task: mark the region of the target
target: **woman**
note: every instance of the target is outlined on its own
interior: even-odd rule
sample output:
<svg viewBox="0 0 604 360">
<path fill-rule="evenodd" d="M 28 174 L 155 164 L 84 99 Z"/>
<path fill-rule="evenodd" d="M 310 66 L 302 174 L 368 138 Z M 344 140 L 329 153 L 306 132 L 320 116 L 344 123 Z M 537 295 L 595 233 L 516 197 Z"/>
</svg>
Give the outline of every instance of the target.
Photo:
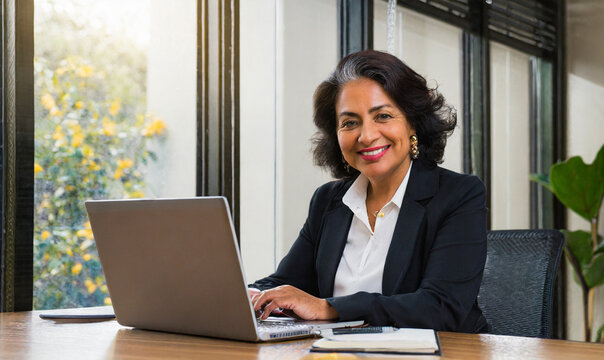
<svg viewBox="0 0 604 360">
<path fill-rule="evenodd" d="M 466 332 L 485 332 L 488 327 L 476 300 L 486 259 L 486 214 L 484 185 L 474 176 L 458 174 L 436 166 L 442 160 L 446 139 L 456 126 L 456 115 L 436 90 L 426 88 L 426 80 L 392 55 L 375 51 L 364 51 L 344 57 L 329 79 L 319 85 L 314 96 L 314 121 L 319 130 L 315 138 L 314 158 L 317 164 L 331 170 L 333 176 L 341 180 L 326 184 L 317 189 L 311 201 L 308 217 L 297 239 L 275 273 L 250 285 L 263 291 L 250 291 L 254 307 L 263 319 L 278 308 L 303 319 L 364 320 L 370 324 Z"/>
</svg>

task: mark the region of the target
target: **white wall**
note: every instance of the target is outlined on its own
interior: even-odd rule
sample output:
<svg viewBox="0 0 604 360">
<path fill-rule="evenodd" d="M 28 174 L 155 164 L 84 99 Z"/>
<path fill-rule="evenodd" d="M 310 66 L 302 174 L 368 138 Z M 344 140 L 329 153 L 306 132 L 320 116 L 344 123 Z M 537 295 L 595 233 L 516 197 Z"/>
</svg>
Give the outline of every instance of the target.
<svg viewBox="0 0 604 360">
<path fill-rule="evenodd" d="M 167 135 L 164 141 L 154 141 L 151 148 L 158 156 L 158 161 L 150 164 L 148 179 L 151 193 L 145 195 L 156 197 L 182 197 L 195 195 L 196 165 L 196 59 L 197 52 L 196 27 L 197 20 L 196 13 L 197 5 L 195 0 L 179 0 L 179 7 L 162 0 L 150 0 L 150 38 L 147 61 L 147 111 L 152 114 L 161 118 L 167 125 Z"/>
<path fill-rule="evenodd" d="M 462 57 L 461 30 L 455 27 L 399 6 L 397 6 L 397 27 L 395 33 L 395 55 L 418 73 L 426 78 L 430 87 L 438 86 L 438 90 L 442 93 L 448 103 L 458 110 L 458 124 L 453 134 L 448 140 L 442 166 L 461 173 L 463 169 L 462 140 Z M 374 1 L 374 49 L 387 51 L 387 1 Z"/>
<path fill-rule="evenodd" d="M 240 2 L 240 43 L 241 145 L 241 250 L 247 278 L 250 282 L 270 273 L 289 249 L 305 221 L 311 196 L 318 186 L 330 180 L 330 176 L 313 165 L 310 139 L 316 130 L 312 120 L 312 96 L 317 85 L 327 77 L 337 64 L 337 0 L 308 0 L 303 2 L 286 0 L 247 0 Z"/>
<path fill-rule="evenodd" d="M 273 271 L 275 266 L 275 233 L 276 215 L 275 211 L 276 161 L 276 70 L 276 0 L 248 0 L 240 2 L 240 190 L 241 215 L 240 220 L 241 252 L 247 279 L 250 282 L 267 275 Z"/>
<path fill-rule="evenodd" d="M 581 0 L 567 0 L 567 114 L 567 157 L 581 155 L 586 163 L 592 163 L 597 152 L 604 142 L 604 72 L 604 44 L 601 39 L 604 34 L 604 2 Z M 568 338 L 575 340 L 583 340 L 583 309 L 580 287 L 573 281 L 572 273 L 568 265 L 567 283 L 569 288 L 567 302 L 567 324 Z M 604 285 L 595 290 L 595 305 L 594 324 L 595 330 L 604 323 Z M 573 230 L 590 230 L 587 221 L 568 211 L 568 229 Z M 604 234 L 604 210 L 600 210 L 599 234 Z"/>
<path fill-rule="evenodd" d="M 491 104 L 491 160 L 492 164 L 491 177 L 491 201 L 492 229 L 530 229 L 530 137 L 530 128 L 529 59 L 529 55 L 500 44 L 492 42 L 490 46 Z"/>
<path fill-rule="evenodd" d="M 314 133 L 312 98 L 314 91 L 319 84 L 328 77 L 338 63 L 337 0 L 311 0 L 299 1 L 281 0 L 279 4 L 277 31 L 278 36 L 277 45 L 278 52 L 277 75 L 278 86 L 277 97 L 277 212 L 278 216 L 277 235 L 277 255 L 279 259 L 287 252 L 296 238 L 306 218 L 311 196 L 317 187 L 331 179 L 330 175 L 313 165 L 310 139 Z"/>
</svg>

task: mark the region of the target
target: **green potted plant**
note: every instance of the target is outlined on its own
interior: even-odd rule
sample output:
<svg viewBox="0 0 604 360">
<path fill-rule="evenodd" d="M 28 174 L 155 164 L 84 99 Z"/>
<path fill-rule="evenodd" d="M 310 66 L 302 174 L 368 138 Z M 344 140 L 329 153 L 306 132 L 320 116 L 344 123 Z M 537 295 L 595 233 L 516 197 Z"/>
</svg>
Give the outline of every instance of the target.
<svg viewBox="0 0 604 360">
<path fill-rule="evenodd" d="M 604 243 L 598 233 L 599 214 L 604 194 L 604 146 L 602 146 L 592 164 L 585 164 L 582 158 L 578 156 L 572 157 L 566 161 L 555 164 L 551 167 L 549 175 L 539 174 L 532 174 L 530 179 L 549 189 L 561 203 L 589 222 L 591 227 L 589 232 L 580 230 L 576 231 L 562 230 L 566 238 L 565 254 L 574 270 L 575 280 L 581 287 L 583 297 L 585 341 L 591 341 L 591 336 L 593 325 L 594 301 L 594 289 L 604 283 Z M 601 342 L 604 325 L 599 328 L 596 341 Z"/>
</svg>

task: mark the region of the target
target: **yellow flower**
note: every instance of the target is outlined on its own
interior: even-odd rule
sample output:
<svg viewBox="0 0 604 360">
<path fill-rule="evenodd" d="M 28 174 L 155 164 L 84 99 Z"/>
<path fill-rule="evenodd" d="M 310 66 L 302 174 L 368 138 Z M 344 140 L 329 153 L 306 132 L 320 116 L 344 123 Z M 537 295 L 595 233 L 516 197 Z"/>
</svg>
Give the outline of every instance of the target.
<svg viewBox="0 0 604 360">
<path fill-rule="evenodd" d="M 82 264 L 78 262 L 74 264 L 74 265 L 71 269 L 72 274 L 77 275 L 81 272 L 82 268 Z"/>
<path fill-rule="evenodd" d="M 45 262 L 49 260 L 50 257 L 48 253 L 45 253 L 44 258 L 44 260 Z"/>
<path fill-rule="evenodd" d="M 40 206 L 42 208 L 49 208 L 50 206 L 50 202 L 46 199 L 45 199 L 41 201 Z"/>
<path fill-rule="evenodd" d="M 73 252 L 71 248 L 72 247 L 67 247 L 66 252 L 71 258 L 73 256 Z"/>
<path fill-rule="evenodd" d="M 54 108 L 50 109 L 50 115 L 53 116 L 60 116 L 62 114 L 58 107 L 52 107 Z"/>
<path fill-rule="evenodd" d="M 91 294 L 95 292 L 97 288 L 97 285 L 90 280 L 91 279 L 86 279 L 85 282 L 85 284 L 89 293 Z"/>
<path fill-rule="evenodd" d="M 96 119 L 94 120 L 98 119 L 99 115 L 96 111 L 93 115 L 93 119 Z"/>
<path fill-rule="evenodd" d="M 101 168 L 101 166 L 94 161 L 91 160 L 89 166 L 89 170 L 94 171 L 99 171 Z"/>
<path fill-rule="evenodd" d="M 121 107 L 121 104 L 119 99 L 115 99 L 111 104 L 109 109 L 109 113 L 113 116 L 115 116 L 119 111 Z"/>
<path fill-rule="evenodd" d="M 84 105 L 82 101 L 77 101 L 74 105 L 76 109 L 82 109 Z"/>
<path fill-rule="evenodd" d="M 111 301 L 110 297 L 106 297 L 104 300 L 104 305 L 108 306 L 112 305 L 112 301 Z"/>
<path fill-rule="evenodd" d="M 67 125 L 70 130 L 75 133 L 81 132 L 82 130 L 81 126 L 79 125 L 78 121 L 71 119 L 67 121 Z"/>
<path fill-rule="evenodd" d="M 65 188 L 66 191 L 71 191 L 75 190 L 75 186 L 71 185 L 66 185 Z"/>
<path fill-rule="evenodd" d="M 92 256 L 91 255 L 87 253 L 88 254 L 83 255 L 83 259 L 86 261 L 89 261 L 90 260 Z"/>
<path fill-rule="evenodd" d="M 55 144 L 56 147 L 60 147 L 66 144 L 66 137 L 60 125 L 56 125 L 55 131 L 52 136 L 52 138 L 56 141 Z"/>
<path fill-rule="evenodd" d="M 83 237 L 89 239 L 90 239 L 93 237 L 91 229 L 81 229 L 76 232 L 76 235 L 79 237 Z"/>
<path fill-rule="evenodd" d="M 82 148 L 82 152 L 85 157 L 89 158 L 95 156 L 94 149 L 88 145 L 84 145 Z"/>
<path fill-rule="evenodd" d="M 37 163 L 35 163 L 34 166 L 34 173 L 35 175 L 42 171 L 44 171 L 44 168 L 40 165 Z"/>
<path fill-rule="evenodd" d="M 129 195 L 130 198 L 142 198 L 144 197 L 144 193 L 141 191 L 138 190 L 131 192 Z"/>
<path fill-rule="evenodd" d="M 41 232 L 41 238 L 43 241 L 47 239 L 51 235 L 49 231 L 45 230 Z"/>
<path fill-rule="evenodd" d="M 56 108 L 56 103 L 52 95 L 51 95 L 47 93 L 41 97 L 41 104 L 49 111 L 54 108 Z"/>
<path fill-rule="evenodd" d="M 75 234 L 79 237 L 83 237 L 87 239 L 91 239 L 93 238 L 93 234 L 91 228 L 90 222 L 85 222 L 83 225 L 83 229 L 78 230 Z"/>
<path fill-rule="evenodd" d="M 144 124 L 145 116 L 141 114 L 137 114 L 139 115 L 136 115 L 136 121 L 135 126 L 138 127 L 142 126 Z"/>
<path fill-rule="evenodd" d="M 57 125 L 54 132 L 52 137 L 53 139 L 58 141 L 64 139 L 65 135 L 62 131 L 62 127 L 59 125 Z"/>
<path fill-rule="evenodd" d="M 87 78 L 91 76 L 93 71 L 93 69 L 92 67 L 87 65 L 84 65 L 76 69 L 76 75 L 77 75 L 83 78 Z"/>
<path fill-rule="evenodd" d="M 118 168 L 115 172 L 113 177 L 115 178 L 113 179 L 118 179 L 122 177 L 123 175 L 123 170 Z"/>
<path fill-rule="evenodd" d="M 154 118 L 142 131 L 142 135 L 148 137 L 156 135 L 162 135 L 166 128 L 166 124 L 159 118 Z"/>
<path fill-rule="evenodd" d="M 63 74 L 68 70 L 64 67 L 60 67 L 56 69 L 55 73 L 60 76 L 61 75 Z"/>
<path fill-rule="evenodd" d="M 116 126 L 117 124 L 115 122 L 111 121 L 106 117 L 104 118 L 103 119 L 103 131 L 104 135 L 109 136 L 114 136 L 116 133 Z"/>
<path fill-rule="evenodd" d="M 117 161 L 118 169 L 126 169 L 132 167 L 134 164 L 132 160 L 128 158 L 124 158 L 126 159 L 118 159 Z"/>
<path fill-rule="evenodd" d="M 76 148 L 81 146 L 85 138 L 84 134 L 80 133 L 82 132 L 77 132 L 79 133 L 74 134 L 72 138 L 71 145 L 72 147 Z"/>
</svg>

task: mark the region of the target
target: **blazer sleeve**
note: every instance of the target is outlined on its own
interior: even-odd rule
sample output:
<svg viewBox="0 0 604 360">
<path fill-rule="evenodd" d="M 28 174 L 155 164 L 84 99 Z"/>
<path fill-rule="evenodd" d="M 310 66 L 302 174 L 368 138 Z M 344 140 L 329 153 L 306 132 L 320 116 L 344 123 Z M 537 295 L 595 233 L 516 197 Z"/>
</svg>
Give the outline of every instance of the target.
<svg viewBox="0 0 604 360">
<path fill-rule="evenodd" d="M 269 276 L 259 280 L 247 286 L 263 290 L 287 284 L 291 285 L 308 293 L 314 296 L 319 296 L 318 284 L 315 263 L 320 227 L 322 223 L 322 218 L 324 213 L 335 183 L 328 183 L 318 188 L 313 195 L 310 203 L 308 216 L 297 238 L 287 254 L 281 261 L 276 271 Z"/>
<path fill-rule="evenodd" d="M 373 325 L 392 325 L 398 327 L 432 328 L 437 330 L 460 331 L 477 298 L 486 259 L 486 224 L 485 187 L 477 177 L 464 177 L 462 184 L 453 192 L 449 187 L 448 192 L 462 195 L 450 201 L 452 205 L 434 230 L 427 229 L 426 236 L 430 237 L 433 230 L 434 241 L 428 253 L 419 287 L 413 292 L 387 296 L 375 293 L 359 292 L 348 296 L 327 298 L 328 302 L 337 310 L 340 320 L 362 319 Z"/>
</svg>

